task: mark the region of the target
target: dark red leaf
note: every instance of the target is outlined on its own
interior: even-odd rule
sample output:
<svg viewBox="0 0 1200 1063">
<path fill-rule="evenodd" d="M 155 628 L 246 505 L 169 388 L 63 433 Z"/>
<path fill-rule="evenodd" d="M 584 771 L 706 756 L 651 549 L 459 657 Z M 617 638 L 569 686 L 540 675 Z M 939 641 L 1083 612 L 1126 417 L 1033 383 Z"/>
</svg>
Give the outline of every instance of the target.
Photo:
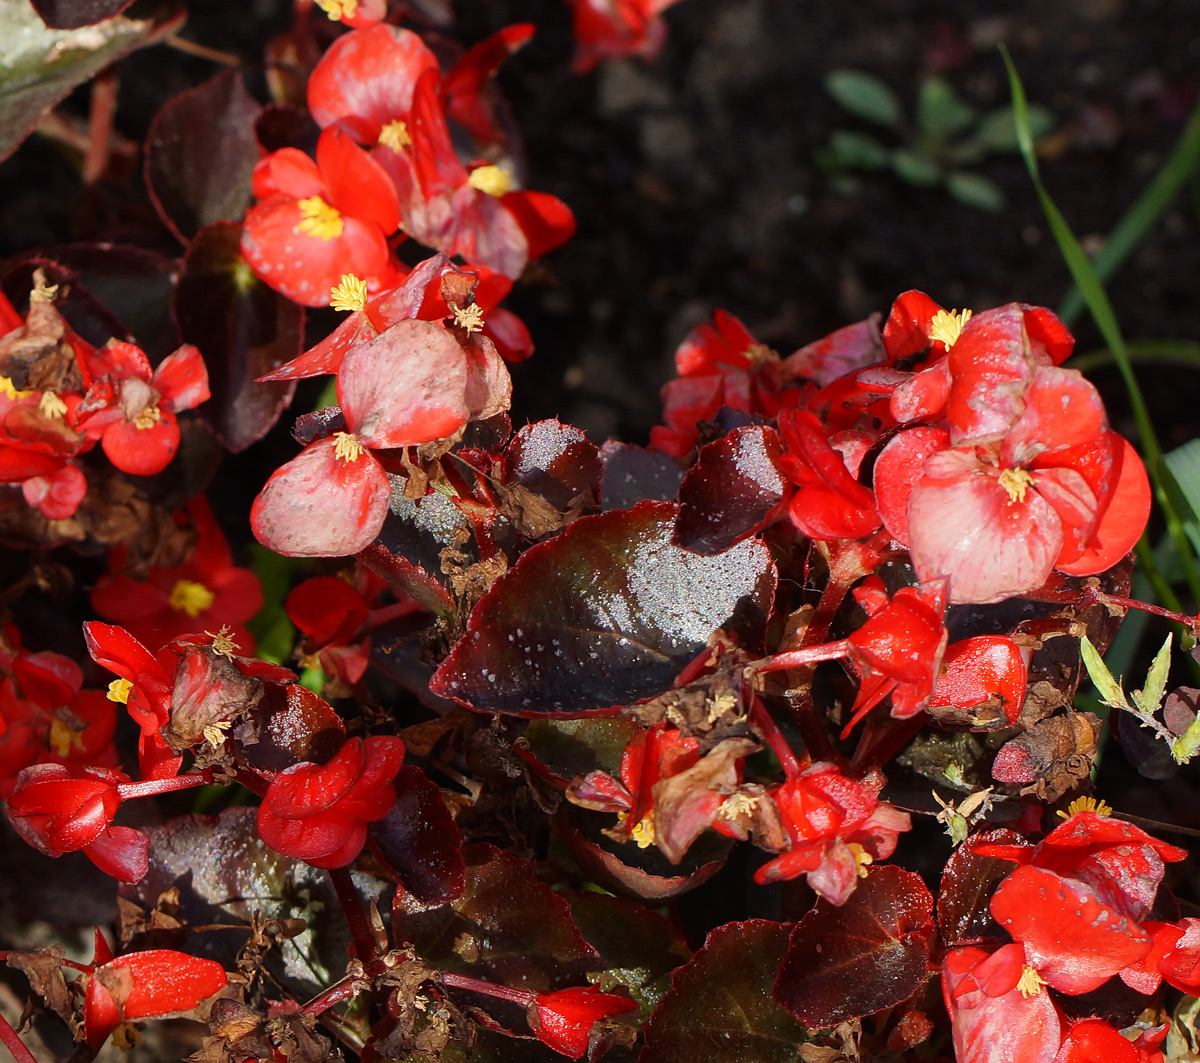
<svg viewBox="0 0 1200 1063">
<path fill-rule="evenodd" d="M 770 997 L 770 988 L 787 947 L 790 925 L 762 920 L 729 923 L 712 930 L 701 950 L 673 975 L 671 987 L 645 1029 L 646 1042 L 638 1063 L 794 1063 L 799 1058 L 796 1046 L 806 1040 L 806 1030 Z"/>
<path fill-rule="evenodd" d="M 393 930 L 397 940 L 411 942 L 424 959 L 450 970 L 540 992 L 583 982 L 585 973 L 596 967 L 600 959 L 573 923 L 566 901 L 534 876 L 534 865 L 485 844 L 466 846 L 462 852 L 465 863 L 465 892 L 449 905 L 423 911 L 412 911 L 412 901 L 399 891 L 393 911 Z"/>
<path fill-rule="evenodd" d="M 681 668 L 702 650 L 713 631 L 722 627 L 749 646 L 761 639 L 776 580 L 767 547 L 749 540 L 722 554 L 707 558 L 684 550 L 670 542 L 677 509 L 672 504 L 644 502 L 629 510 L 581 518 L 552 540 L 530 548 L 476 605 L 465 634 L 432 677 L 431 689 L 479 711 L 532 715 L 563 715 L 607 709 L 666 690 Z"/>
<path fill-rule="evenodd" d="M 919 876 L 891 865 L 873 869 L 840 908 L 820 900 L 793 930 L 772 996 L 810 1028 L 826 1028 L 892 1007 L 913 995 L 928 976 L 930 943 L 933 936 L 933 898 Z"/>
<path fill-rule="evenodd" d="M 608 441 L 601 448 L 600 453 L 603 469 L 601 490 L 603 509 L 609 511 L 629 508 L 643 500 L 671 501 L 676 497 L 683 473 L 674 459 L 664 452 L 644 448 L 637 445 Z"/>
<path fill-rule="evenodd" d="M 46 26 L 53 29 L 75 29 L 94 24 L 119 14 L 132 4 L 134 0 L 31 0 L 32 5 Z"/>
<path fill-rule="evenodd" d="M 403 888 L 420 903 L 431 907 L 446 904 L 460 898 L 465 891 L 465 867 L 462 854 L 462 838 L 454 819 L 443 801 L 440 790 L 417 766 L 402 767 L 395 779 L 396 803 L 385 818 L 372 824 L 369 833 L 369 844 L 373 852 L 393 871 Z"/>
<path fill-rule="evenodd" d="M 971 943 L 987 935 L 999 935 L 999 928 L 992 918 L 989 906 L 991 896 L 999 882 L 1013 870 L 1013 862 L 974 854 L 974 845 L 982 843 L 1020 844 L 1023 840 L 1015 831 L 1002 828 L 974 835 L 955 850 L 946 864 L 937 899 L 937 922 L 944 943 L 948 948 Z"/>
<path fill-rule="evenodd" d="M 674 541 L 689 550 L 708 555 L 719 553 L 757 531 L 772 519 L 786 495 L 788 480 L 777 463 L 783 449 L 777 430 L 766 426 L 752 426 L 738 429 L 702 448 L 695 463 L 681 482 L 679 493 L 681 506 L 676 524 Z"/>
<path fill-rule="evenodd" d="M 255 378 L 298 355 L 302 340 L 303 310 L 259 281 L 240 254 L 240 226 L 230 222 L 217 222 L 202 229 L 190 247 L 176 293 L 175 311 L 184 341 L 197 345 L 207 364 L 212 398 L 200 410 L 230 451 L 239 452 L 265 435 L 291 400 L 295 382 L 254 383 Z"/>
</svg>

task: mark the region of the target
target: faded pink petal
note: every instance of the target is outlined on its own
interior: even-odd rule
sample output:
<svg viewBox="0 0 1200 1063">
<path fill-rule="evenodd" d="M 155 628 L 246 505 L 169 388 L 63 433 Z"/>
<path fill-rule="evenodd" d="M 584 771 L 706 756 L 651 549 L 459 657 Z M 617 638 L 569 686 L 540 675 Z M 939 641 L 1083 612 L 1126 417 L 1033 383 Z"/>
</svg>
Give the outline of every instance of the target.
<svg viewBox="0 0 1200 1063">
<path fill-rule="evenodd" d="M 1014 303 L 973 316 L 948 354 L 951 382 L 947 413 L 952 441 L 955 446 L 993 442 L 1002 438 L 1023 410 L 1023 395 L 1036 366 L 1024 335 L 1024 311 Z"/>
</svg>

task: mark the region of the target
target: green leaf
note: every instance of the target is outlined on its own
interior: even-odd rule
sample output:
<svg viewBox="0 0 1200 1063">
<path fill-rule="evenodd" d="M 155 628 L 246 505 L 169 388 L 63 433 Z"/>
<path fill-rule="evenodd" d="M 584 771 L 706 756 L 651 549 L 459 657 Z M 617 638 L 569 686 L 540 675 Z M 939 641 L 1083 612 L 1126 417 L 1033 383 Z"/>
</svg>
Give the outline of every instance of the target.
<svg viewBox="0 0 1200 1063">
<path fill-rule="evenodd" d="M 1133 692 L 1134 703 L 1143 714 L 1152 715 L 1158 711 L 1164 695 L 1170 667 L 1170 655 L 1174 635 L 1169 634 L 1153 661 L 1148 673 L 1146 682 L 1142 690 Z"/>
<path fill-rule="evenodd" d="M 975 110 L 963 100 L 948 81 L 939 77 L 931 77 L 922 84 L 918 99 L 916 115 L 919 129 L 926 136 L 938 142 L 944 142 L 969 128 L 975 117 Z"/>
<path fill-rule="evenodd" d="M 1010 105 L 987 113 L 980 121 L 975 133 L 975 139 L 990 151 L 997 152 L 1015 152 L 1019 150 L 1019 145 L 1013 109 Z M 1028 107 L 1028 121 L 1031 136 L 1036 140 L 1045 135 L 1053 128 L 1055 121 L 1053 114 L 1047 109 L 1036 105 Z"/>
<path fill-rule="evenodd" d="M 49 30 L 27 0 L 4 0 L 0 5 L 0 160 L 6 158 L 36 126 L 39 120 L 74 89 L 128 53 L 179 27 L 184 19 L 182 5 L 175 0 L 159 3 L 144 17 L 134 19 L 124 14 L 93 25 L 70 30 Z"/>
<path fill-rule="evenodd" d="M 1081 639 L 1080 649 L 1084 665 L 1104 704 L 1114 708 L 1132 709 L 1124 695 L 1119 682 L 1113 677 L 1095 647 L 1085 634 Z"/>
<path fill-rule="evenodd" d="M 907 184 L 923 187 L 931 187 L 941 182 L 943 176 L 941 168 L 931 159 L 908 149 L 902 149 L 893 153 L 891 162 L 894 172 Z"/>
<path fill-rule="evenodd" d="M 885 126 L 896 127 L 902 122 L 902 108 L 899 99 L 889 86 L 878 78 L 864 72 L 848 69 L 840 69 L 831 72 L 825 79 L 825 87 L 834 100 L 857 117 Z"/>
<path fill-rule="evenodd" d="M 275 664 L 281 664 L 289 660 L 295 640 L 295 629 L 282 606 L 291 587 L 293 575 L 301 563 L 296 559 L 283 557 L 254 542 L 251 547 L 253 569 L 261 584 L 264 604 L 247 626 L 255 637 L 257 657 Z"/>
<path fill-rule="evenodd" d="M 970 172 L 958 171 L 948 175 L 946 179 L 947 188 L 951 195 L 961 203 L 982 211 L 993 212 L 1000 210 L 1004 205 L 1005 200 L 1003 192 L 997 184 L 984 176 Z"/>
<path fill-rule="evenodd" d="M 890 155 L 889 150 L 877 139 L 869 134 L 845 130 L 836 130 L 830 135 L 829 148 L 833 156 L 832 161 L 838 169 L 879 170 L 887 167 Z"/>
<path fill-rule="evenodd" d="M 1192 439 L 1175 449 L 1163 455 L 1162 463 L 1165 471 L 1164 484 L 1173 501 L 1193 545 L 1200 551 L 1200 439 Z"/>
</svg>

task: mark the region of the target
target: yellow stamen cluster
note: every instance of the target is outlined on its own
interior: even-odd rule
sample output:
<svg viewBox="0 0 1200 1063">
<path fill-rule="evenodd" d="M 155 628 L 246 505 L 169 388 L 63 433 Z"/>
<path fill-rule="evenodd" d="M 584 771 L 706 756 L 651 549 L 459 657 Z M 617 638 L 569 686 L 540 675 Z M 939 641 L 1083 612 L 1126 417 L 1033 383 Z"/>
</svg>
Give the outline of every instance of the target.
<svg viewBox="0 0 1200 1063">
<path fill-rule="evenodd" d="M 161 412 L 157 404 L 144 407 L 133 420 L 135 427 L 142 430 L 150 429 L 160 422 L 161 418 Z"/>
<path fill-rule="evenodd" d="M 345 432 L 339 432 L 334 435 L 335 443 L 335 458 L 348 462 L 354 462 L 361 456 L 365 448 L 353 435 Z"/>
<path fill-rule="evenodd" d="M 295 228 L 296 232 L 312 236 L 325 241 L 340 237 L 344 230 L 344 223 L 339 211 L 330 205 L 319 194 L 297 201 L 303 219 Z"/>
<path fill-rule="evenodd" d="M 1033 478 L 1027 471 L 1017 468 L 1003 470 L 999 477 L 999 483 L 1007 492 L 1010 505 L 1024 500 L 1027 489 L 1034 483 Z"/>
<path fill-rule="evenodd" d="M 34 272 L 34 287 L 30 293 L 30 304 L 38 302 L 53 303 L 59 289 L 59 285 L 48 285 L 43 271 L 39 269 Z"/>
<path fill-rule="evenodd" d="M 206 742 L 214 748 L 219 748 L 225 740 L 227 736 L 226 732 L 232 727 L 232 720 L 221 720 L 207 726 L 203 730 L 203 736 Z"/>
<path fill-rule="evenodd" d="M 240 647 L 232 638 L 232 631 L 228 625 L 222 625 L 217 633 L 207 631 L 203 633 L 213 639 L 212 648 L 215 653 L 230 660 Z"/>
<path fill-rule="evenodd" d="M 1098 800 L 1094 797 L 1088 796 L 1075 799 L 1068 806 L 1067 810 L 1060 810 L 1056 813 L 1060 818 L 1067 819 L 1081 812 L 1091 812 L 1103 817 L 1109 817 L 1114 810 L 1104 800 Z"/>
<path fill-rule="evenodd" d="M 754 343 L 745 349 L 743 355 L 751 365 L 757 365 L 772 360 L 778 360 L 779 356 L 778 353 L 768 346 L 761 343 Z"/>
<path fill-rule="evenodd" d="M 39 413 L 48 418 L 61 419 L 68 409 L 64 401 L 53 390 L 47 390 L 41 396 L 38 406 Z"/>
<path fill-rule="evenodd" d="M 123 678 L 118 678 L 109 683 L 106 694 L 107 699 L 116 703 L 123 704 L 127 704 L 129 695 L 133 686 L 132 682 Z"/>
<path fill-rule="evenodd" d="M 1046 982 L 1032 966 L 1025 965 L 1016 987 L 1023 997 L 1027 999 L 1039 994 Z"/>
<path fill-rule="evenodd" d="M 325 12 L 329 19 L 335 21 L 354 17 L 358 6 L 358 0 L 315 0 L 318 7 Z"/>
<path fill-rule="evenodd" d="M 366 282 L 350 272 L 342 275 L 340 283 L 332 288 L 330 292 L 330 305 L 333 310 L 359 312 L 364 309 L 368 293 Z"/>
<path fill-rule="evenodd" d="M 640 849 L 645 849 L 655 844 L 656 838 L 653 816 L 652 812 L 646 815 L 630 832 L 630 836 L 636 843 Z"/>
<path fill-rule="evenodd" d="M 931 341 L 941 341 L 948 350 L 956 343 L 973 312 L 967 308 L 959 312 L 940 310 L 932 318 L 929 331 L 929 337 Z"/>
<path fill-rule="evenodd" d="M 465 307 L 452 306 L 454 324 L 462 328 L 468 333 L 481 332 L 484 326 L 484 320 L 481 308 L 477 305 L 472 305 Z"/>
<path fill-rule="evenodd" d="M 470 172 L 467 183 L 473 188 L 495 197 L 503 196 L 510 190 L 511 184 L 509 175 L 497 165 L 490 164 L 478 167 Z"/>
<path fill-rule="evenodd" d="M 378 137 L 378 143 L 398 153 L 405 147 L 410 146 L 412 141 L 407 129 L 407 125 L 403 120 L 395 119 L 383 126 Z"/>
<path fill-rule="evenodd" d="M 174 585 L 168 597 L 168 604 L 170 608 L 194 618 L 211 607 L 215 599 L 213 592 L 199 582 L 180 578 Z"/>
<path fill-rule="evenodd" d="M 15 400 L 25 396 L 29 394 L 29 392 L 16 389 L 11 379 L 5 376 L 0 376 L 0 394 L 10 399 Z"/>
<path fill-rule="evenodd" d="M 857 843 L 849 843 L 848 846 L 854 856 L 857 869 L 857 876 L 860 878 L 866 878 L 868 873 L 868 868 L 873 862 L 873 858 L 862 846 Z"/>
<path fill-rule="evenodd" d="M 51 722 L 48 734 L 48 743 L 54 749 L 57 756 L 65 758 L 69 755 L 72 748 L 82 751 L 83 745 L 80 732 L 75 730 L 58 718 L 54 718 Z"/>
</svg>

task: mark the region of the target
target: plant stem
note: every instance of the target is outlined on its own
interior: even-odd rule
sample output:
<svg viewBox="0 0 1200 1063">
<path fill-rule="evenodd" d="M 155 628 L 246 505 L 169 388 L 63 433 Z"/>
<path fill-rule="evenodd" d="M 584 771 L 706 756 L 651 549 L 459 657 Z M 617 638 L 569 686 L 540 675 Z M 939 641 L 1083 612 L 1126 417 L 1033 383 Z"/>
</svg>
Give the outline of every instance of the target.
<svg viewBox="0 0 1200 1063">
<path fill-rule="evenodd" d="M 456 974 L 451 972 L 442 972 L 442 981 L 447 986 L 469 990 L 498 999 L 506 1000 L 526 1008 L 534 1004 L 537 996 L 531 992 L 484 981 L 470 976 Z"/>
<path fill-rule="evenodd" d="M 364 964 L 369 964 L 378 954 L 376 940 L 360 896 L 353 882 L 348 867 L 330 869 L 329 873 L 349 926 L 358 958 Z"/>
<path fill-rule="evenodd" d="M 20 1038 L 16 1031 L 2 1014 L 0 1014 L 0 1043 L 4 1044 L 13 1057 L 15 1063 L 38 1063 L 37 1059 Z"/>
<path fill-rule="evenodd" d="M 765 739 L 779 761 L 788 779 L 796 778 L 803 770 L 799 760 L 789 746 L 761 698 L 756 694 L 752 694 L 751 713 L 755 723 L 763 733 Z"/>
</svg>

